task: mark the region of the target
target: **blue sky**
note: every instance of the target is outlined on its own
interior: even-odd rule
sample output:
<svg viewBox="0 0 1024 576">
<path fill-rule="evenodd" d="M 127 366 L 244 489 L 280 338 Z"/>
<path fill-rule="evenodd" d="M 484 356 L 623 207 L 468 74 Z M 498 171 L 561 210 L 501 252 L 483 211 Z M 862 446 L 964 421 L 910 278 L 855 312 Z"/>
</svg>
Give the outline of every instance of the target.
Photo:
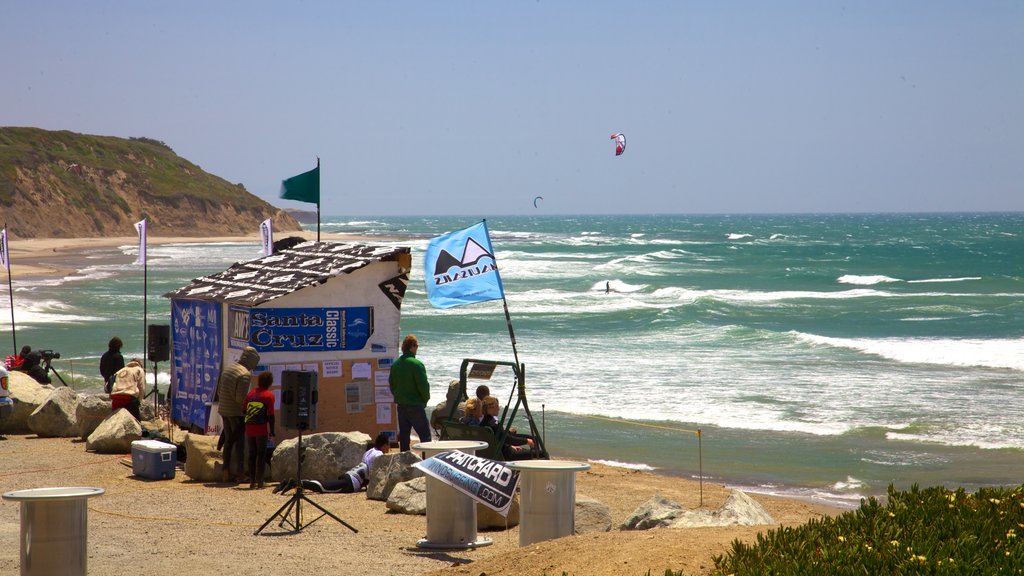
<svg viewBox="0 0 1024 576">
<path fill-rule="evenodd" d="M 0 4 L 0 124 L 162 140 L 194 163 L 282 207 L 312 207 L 278 199 L 281 180 L 309 169 L 321 158 L 324 215 L 495 215 L 1024 210 L 1024 6 L 1023 2 L 607 2 L 503 1 L 57 2 L 43 0 Z M 626 154 L 615 158 L 611 132 L 627 134 Z"/>
</svg>

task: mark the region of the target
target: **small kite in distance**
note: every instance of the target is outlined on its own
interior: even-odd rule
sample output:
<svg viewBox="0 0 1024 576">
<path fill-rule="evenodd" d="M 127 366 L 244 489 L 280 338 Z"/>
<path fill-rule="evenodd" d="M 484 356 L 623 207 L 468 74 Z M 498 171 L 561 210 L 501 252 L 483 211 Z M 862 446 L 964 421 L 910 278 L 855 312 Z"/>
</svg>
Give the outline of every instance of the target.
<svg viewBox="0 0 1024 576">
<path fill-rule="evenodd" d="M 541 196 L 536 196 L 533 200 L 533 204 L 535 208 L 538 208 L 538 202 L 539 200 L 543 200 L 543 197 Z"/>
<path fill-rule="evenodd" d="M 620 133 L 613 133 L 610 138 L 615 141 L 616 149 L 615 156 L 620 156 L 624 151 L 626 146 L 626 142 L 624 134 Z"/>
</svg>

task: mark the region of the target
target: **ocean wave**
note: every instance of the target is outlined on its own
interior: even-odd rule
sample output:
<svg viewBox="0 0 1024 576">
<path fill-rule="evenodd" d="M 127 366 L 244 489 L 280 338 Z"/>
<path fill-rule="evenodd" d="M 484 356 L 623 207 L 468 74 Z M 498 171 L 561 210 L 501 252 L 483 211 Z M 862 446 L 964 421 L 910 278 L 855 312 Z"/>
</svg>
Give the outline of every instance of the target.
<svg viewBox="0 0 1024 576">
<path fill-rule="evenodd" d="M 48 324 L 96 322 L 106 320 L 106 318 L 85 314 L 81 314 L 73 307 L 65 303 L 54 300 L 42 300 L 16 306 L 15 313 L 15 318 L 19 329 L 31 325 L 44 325 Z M 0 322 L 10 326 L 11 322 L 10 308 L 0 309 Z"/>
<path fill-rule="evenodd" d="M 865 285 L 873 285 L 883 283 L 903 282 L 903 280 L 882 275 L 843 275 L 838 278 L 837 282 L 842 284 Z"/>
<path fill-rule="evenodd" d="M 608 287 L 612 292 L 621 293 L 632 293 L 644 290 L 648 286 L 645 284 L 641 284 L 637 285 L 629 284 L 620 280 L 611 280 L 604 282 L 598 282 L 594 283 L 590 290 L 595 291 L 604 292 Z"/>
<path fill-rule="evenodd" d="M 908 280 L 907 283 L 940 283 L 953 282 L 976 281 L 983 279 L 980 277 L 961 277 L 959 278 L 940 278 L 928 279 L 912 280 Z"/>
<path fill-rule="evenodd" d="M 964 367 L 979 367 L 1024 370 L 1024 339 L 965 339 L 943 338 L 836 338 L 803 333 L 793 332 L 798 339 L 816 345 L 825 345 L 853 350 L 899 362 Z"/>
<path fill-rule="evenodd" d="M 613 460 L 595 459 L 588 459 L 588 462 L 599 464 L 612 467 L 623 468 L 632 470 L 649 471 L 653 471 L 657 469 L 645 463 L 630 463 Z"/>
<path fill-rule="evenodd" d="M 745 233 L 730 233 L 726 235 L 728 240 L 741 240 L 749 238 L 753 238 L 753 235 Z"/>
</svg>

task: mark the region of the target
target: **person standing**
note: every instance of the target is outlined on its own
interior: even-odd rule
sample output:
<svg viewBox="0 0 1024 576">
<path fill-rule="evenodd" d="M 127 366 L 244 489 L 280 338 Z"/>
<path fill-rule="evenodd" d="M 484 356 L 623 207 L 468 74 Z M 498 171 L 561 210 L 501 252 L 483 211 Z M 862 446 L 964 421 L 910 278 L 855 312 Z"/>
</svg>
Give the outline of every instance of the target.
<svg viewBox="0 0 1024 576">
<path fill-rule="evenodd" d="M 111 392 L 115 374 L 121 369 L 125 367 L 125 362 L 121 350 L 123 343 L 119 337 L 115 336 L 110 339 L 108 343 L 108 351 L 101 356 L 99 367 L 100 373 L 104 382 L 104 391 L 109 394 Z"/>
<path fill-rule="evenodd" d="M 257 378 L 257 387 L 248 393 L 245 399 L 244 412 L 245 434 L 247 441 L 250 478 L 250 489 L 263 488 L 266 465 L 267 439 L 275 436 L 275 424 L 274 409 L 275 397 L 269 390 L 273 382 L 273 374 L 269 372 L 261 372 Z"/>
<path fill-rule="evenodd" d="M 418 341 L 415 335 L 410 334 L 406 336 L 401 345 L 402 355 L 393 362 L 389 377 L 389 386 L 396 403 L 399 429 L 399 443 L 401 451 L 409 451 L 411 431 L 413 428 L 423 443 L 431 440 L 430 428 L 425 409 L 430 397 L 428 381 L 424 364 L 416 358 Z"/>
<path fill-rule="evenodd" d="M 217 388 L 218 410 L 221 417 L 224 435 L 222 480 L 226 482 L 239 481 L 244 474 L 244 414 L 243 410 L 245 399 L 250 387 L 251 373 L 259 361 L 259 354 L 253 347 L 247 346 L 243 351 L 238 361 L 227 367 L 220 375 Z"/>
<path fill-rule="evenodd" d="M 116 411 L 121 408 L 125 408 L 135 419 L 141 421 L 140 407 L 141 399 L 144 395 L 145 373 L 140 360 L 132 359 L 125 367 L 117 371 L 114 376 L 110 394 L 111 399 L 112 411 Z"/>
</svg>

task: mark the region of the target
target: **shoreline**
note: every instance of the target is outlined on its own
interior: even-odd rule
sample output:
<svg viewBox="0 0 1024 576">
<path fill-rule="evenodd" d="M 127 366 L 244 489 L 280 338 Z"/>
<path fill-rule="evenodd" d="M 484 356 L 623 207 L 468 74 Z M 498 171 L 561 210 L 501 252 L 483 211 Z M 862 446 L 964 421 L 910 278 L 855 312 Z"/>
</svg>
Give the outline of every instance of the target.
<svg viewBox="0 0 1024 576">
<path fill-rule="evenodd" d="M 63 277 L 80 270 L 81 257 L 91 251 L 101 249 L 114 249 L 123 245 L 138 246 L 138 236 L 121 236 L 117 237 L 8 239 L 11 279 L 30 278 Z M 240 236 L 147 236 L 147 246 L 174 244 L 226 243 L 251 243 L 259 245 L 260 238 L 258 233 Z M 351 234 L 321 233 L 321 241 L 358 242 L 379 238 Z M 308 240 L 316 239 L 316 231 L 303 230 L 278 237 L 300 236 Z M 126 263 L 131 263 L 130 259 L 125 255 Z"/>
</svg>

